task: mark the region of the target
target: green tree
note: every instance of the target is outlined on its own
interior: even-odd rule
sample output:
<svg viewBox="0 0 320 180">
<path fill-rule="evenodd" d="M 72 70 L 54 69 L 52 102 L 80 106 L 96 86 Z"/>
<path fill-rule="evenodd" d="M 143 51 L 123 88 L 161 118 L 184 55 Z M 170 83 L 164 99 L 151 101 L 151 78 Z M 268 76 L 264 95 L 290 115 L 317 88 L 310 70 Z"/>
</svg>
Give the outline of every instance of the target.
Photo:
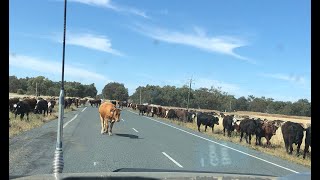
<svg viewBox="0 0 320 180">
<path fill-rule="evenodd" d="M 247 111 L 249 107 L 249 103 L 247 99 L 243 96 L 239 98 L 238 98 L 235 103 L 234 108 L 235 110 L 240 111 Z"/>
<path fill-rule="evenodd" d="M 123 101 L 127 101 L 128 97 L 128 90 L 129 89 L 125 88 L 124 84 L 116 82 L 113 82 L 106 84 L 102 91 L 102 93 L 106 99 L 115 100 Z"/>
<path fill-rule="evenodd" d="M 18 89 L 21 89 L 21 86 L 19 80 L 16 76 L 9 76 L 9 92 L 16 93 Z"/>
</svg>

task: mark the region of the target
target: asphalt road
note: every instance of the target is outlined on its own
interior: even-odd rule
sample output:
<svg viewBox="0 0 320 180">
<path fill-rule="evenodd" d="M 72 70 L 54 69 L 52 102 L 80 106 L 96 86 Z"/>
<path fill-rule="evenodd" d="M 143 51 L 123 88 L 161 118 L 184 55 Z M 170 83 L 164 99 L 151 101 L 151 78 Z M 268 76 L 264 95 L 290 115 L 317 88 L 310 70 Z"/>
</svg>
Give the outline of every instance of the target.
<svg viewBox="0 0 320 180">
<path fill-rule="evenodd" d="M 63 146 L 64 150 L 64 173 L 71 173 L 94 172 L 104 172 L 113 171 L 120 168 L 137 168 L 204 171 L 255 174 L 264 175 L 283 176 L 300 172 L 312 171 L 311 169 L 236 144 L 215 139 L 204 134 L 167 122 L 162 121 L 156 118 L 140 116 L 135 112 L 124 109 L 121 113 L 121 121 L 114 124 L 112 136 L 99 134 L 101 129 L 99 116 L 97 108 L 88 106 L 87 108 L 78 108 L 78 110 L 65 114 L 63 134 L 64 136 Z M 23 175 L 46 174 L 52 173 L 52 164 L 55 148 L 57 125 L 57 119 L 39 127 L 10 139 L 9 148 L 9 175 Z"/>
</svg>

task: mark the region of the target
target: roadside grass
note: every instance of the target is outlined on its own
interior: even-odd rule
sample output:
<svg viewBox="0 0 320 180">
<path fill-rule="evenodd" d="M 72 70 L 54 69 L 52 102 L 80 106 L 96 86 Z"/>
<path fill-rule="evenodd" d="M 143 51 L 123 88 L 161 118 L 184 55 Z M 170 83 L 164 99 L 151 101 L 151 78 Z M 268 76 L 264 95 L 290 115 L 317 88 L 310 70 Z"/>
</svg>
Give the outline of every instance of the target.
<svg viewBox="0 0 320 180">
<path fill-rule="evenodd" d="M 42 115 L 44 114 L 39 114 L 29 113 L 29 120 L 28 122 L 26 118 L 26 114 L 21 122 L 20 117 L 18 114 L 16 120 L 15 117 L 14 113 L 10 112 L 9 113 L 9 119 L 10 117 L 9 124 L 9 138 L 13 137 L 24 132 L 40 126 L 44 124 L 45 123 L 58 118 L 58 105 L 56 105 L 53 110 L 53 113 L 45 116 Z M 70 108 L 66 109 L 64 109 L 64 113 L 66 113 L 77 110 L 76 109 L 76 108 L 73 104 Z"/>
<path fill-rule="evenodd" d="M 205 127 L 201 124 L 200 129 L 201 133 L 205 134 L 215 139 L 220 140 L 231 142 L 253 149 L 262 152 L 296 163 L 311 168 L 311 147 L 309 147 L 309 152 L 306 156 L 306 159 L 303 159 L 303 153 L 305 145 L 305 131 L 303 141 L 300 148 L 300 155 L 298 158 L 296 155 L 296 150 L 297 146 L 293 144 L 293 152 L 291 156 L 286 152 L 281 131 L 281 127 L 277 128 L 276 135 L 273 135 L 270 141 L 272 146 L 266 148 L 266 139 L 262 137 L 261 141 L 262 145 L 260 146 L 255 145 L 256 139 L 255 135 L 251 137 L 251 144 L 247 144 L 244 137 L 242 138 L 242 142 L 240 142 L 240 134 L 236 132 L 232 132 L 231 137 L 227 137 L 227 131 L 225 136 L 223 136 L 223 131 L 222 118 L 219 118 L 219 125 L 214 125 L 214 132 L 212 133 L 211 129 L 212 128 L 208 127 L 206 132 L 204 131 Z M 154 118 L 164 121 L 173 123 L 181 126 L 186 127 L 195 131 L 199 131 L 195 122 L 191 123 L 186 123 L 179 121 L 175 120 L 171 120 L 164 118 L 157 118 L 155 115 Z"/>
</svg>

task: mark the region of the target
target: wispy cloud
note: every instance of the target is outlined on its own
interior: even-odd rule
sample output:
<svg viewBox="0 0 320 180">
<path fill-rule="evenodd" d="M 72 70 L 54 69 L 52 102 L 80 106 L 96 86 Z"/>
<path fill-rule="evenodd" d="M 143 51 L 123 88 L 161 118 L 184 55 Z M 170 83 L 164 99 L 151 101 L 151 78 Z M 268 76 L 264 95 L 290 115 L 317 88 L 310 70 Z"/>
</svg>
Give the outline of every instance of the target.
<svg viewBox="0 0 320 180">
<path fill-rule="evenodd" d="M 41 59 L 39 58 L 22 55 L 17 55 L 13 53 L 9 53 L 9 66 L 14 66 L 20 68 L 32 70 L 38 72 L 40 72 L 44 74 L 51 74 L 60 75 L 62 70 L 61 69 L 61 63 L 56 62 L 47 60 L 48 59 Z M 65 75 L 67 76 L 76 78 L 81 79 L 89 79 L 93 81 L 108 81 L 108 79 L 104 75 L 93 72 L 86 69 L 75 67 L 68 64 L 65 64 Z"/>
<path fill-rule="evenodd" d="M 158 40 L 163 41 L 170 43 L 182 44 L 190 46 L 211 52 L 224 54 L 232 56 L 238 59 L 240 59 L 250 63 L 255 63 L 254 61 L 246 57 L 240 55 L 234 52 L 235 49 L 246 46 L 247 42 L 236 37 L 228 36 L 208 36 L 203 28 L 193 27 L 193 33 L 184 33 L 176 31 L 171 31 L 163 28 L 147 26 L 146 25 L 137 24 L 131 28 L 144 35 Z"/>
<path fill-rule="evenodd" d="M 86 33 L 79 34 L 77 33 L 67 33 L 66 38 L 66 44 L 74 45 L 79 46 L 85 47 L 91 49 L 97 50 L 113 54 L 119 56 L 125 56 L 121 52 L 112 48 L 111 40 L 107 38 L 108 37 L 102 35 L 98 35 Z"/>
<path fill-rule="evenodd" d="M 263 73 L 259 75 L 261 75 L 261 76 L 277 79 L 286 81 L 295 83 L 304 84 L 306 83 L 306 79 L 302 76 L 291 74 L 292 75 L 285 74 L 275 73 L 277 74 Z"/>
<path fill-rule="evenodd" d="M 107 8 L 111 9 L 115 11 L 124 13 L 128 13 L 143 17 L 149 19 L 150 17 L 146 15 L 147 14 L 143 11 L 132 7 L 127 7 L 118 5 L 112 2 L 110 1 L 112 0 L 70 0 L 68 1 L 80 3 L 88 5 L 100 7 Z"/>
</svg>

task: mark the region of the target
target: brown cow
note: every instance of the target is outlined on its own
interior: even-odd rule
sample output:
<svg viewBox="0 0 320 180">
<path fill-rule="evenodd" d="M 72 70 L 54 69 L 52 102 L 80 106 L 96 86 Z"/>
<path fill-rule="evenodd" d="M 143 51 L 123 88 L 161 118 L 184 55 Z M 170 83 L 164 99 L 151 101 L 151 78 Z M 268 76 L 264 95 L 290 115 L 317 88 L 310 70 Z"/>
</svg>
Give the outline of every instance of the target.
<svg viewBox="0 0 320 180">
<path fill-rule="evenodd" d="M 271 144 L 271 142 L 270 141 L 273 135 L 276 135 L 276 132 L 278 128 L 279 127 L 275 125 L 273 121 L 260 121 L 262 120 L 258 121 L 257 119 L 257 124 L 258 126 L 256 130 L 256 145 L 261 145 L 261 138 L 264 137 L 266 138 L 267 142 L 267 146 L 270 146 Z"/>
<path fill-rule="evenodd" d="M 105 102 L 100 105 L 99 110 L 101 125 L 101 134 L 106 133 L 107 131 L 110 136 L 112 135 L 112 128 L 114 123 L 120 121 L 120 115 L 121 109 L 117 109 L 114 104 L 107 102 Z M 110 122 L 110 131 L 108 132 L 108 128 Z"/>
</svg>

